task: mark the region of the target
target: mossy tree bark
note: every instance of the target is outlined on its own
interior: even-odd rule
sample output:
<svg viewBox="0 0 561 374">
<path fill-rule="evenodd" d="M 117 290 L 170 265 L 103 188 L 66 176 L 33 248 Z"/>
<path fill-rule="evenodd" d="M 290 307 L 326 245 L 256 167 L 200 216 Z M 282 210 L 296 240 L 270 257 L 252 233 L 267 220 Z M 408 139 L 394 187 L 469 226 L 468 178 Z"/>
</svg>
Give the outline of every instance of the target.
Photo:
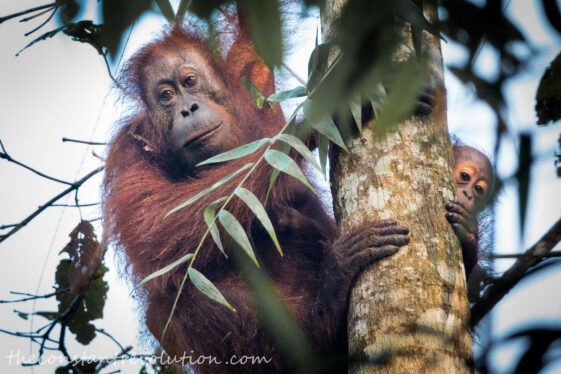
<svg viewBox="0 0 561 374">
<path fill-rule="evenodd" d="M 439 39 L 424 32 L 423 48 L 432 49 L 434 60 L 429 62 L 431 75 L 439 78 L 436 84 L 436 104 L 432 114 L 424 117 L 412 117 L 399 125 L 401 135 L 391 131 L 384 140 L 376 140 L 371 132 L 375 122 L 367 125 L 361 137 L 353 140 L 347 153 L 341 150 L 333 152 L 331 160 L 331 177 L 335 216 L 341 232 L 345 233 L 365 221 L 393 218 L 411 230 L 411 242 L 396 254 L 369 267 L 360 275 L 352 289 L 348 314 L 348 332 L 351 361 L 350 373 L 466 373 L 471 371 L 473 359 L 466 285 L 459 243 L 445 217 L 444 204 L 455 197 L 455 181 L 453 175 L 453 157 L 446 120 L 445 93 L 442 80 L 443 70 Z M 436 1 L 425 2 L 424 15 L 432 22 L 437 18 Z M 328 0 L 327 11 L 337 15 L 344 0 Z M 381 365 L 374 364 L 382 357 L 387 357 L 387 362 Z M 396 56 L 396 60 L 402 60 L 404 56 Z"/>
</svg>

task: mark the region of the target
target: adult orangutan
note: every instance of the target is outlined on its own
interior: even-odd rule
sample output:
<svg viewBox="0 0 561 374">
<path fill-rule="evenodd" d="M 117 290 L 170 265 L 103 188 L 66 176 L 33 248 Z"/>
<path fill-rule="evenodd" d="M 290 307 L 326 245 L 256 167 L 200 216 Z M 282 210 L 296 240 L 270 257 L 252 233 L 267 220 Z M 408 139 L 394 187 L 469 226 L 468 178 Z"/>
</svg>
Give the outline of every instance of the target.
<svg viewBox="0 0 561 374">
<path fill-rule="evenodd" d="M 237 160 L 196 168 L 197 163 L 219 153 L 277 133 L 285 121 L 280 108 L 261 110 L 255 108 L 241 82 L 242 76 L 248 76 L 266 96 L 274 92 L 274 82 L 271 72 L 255 54 L 243 31 L 236 38 L 224 59 L 212 53 L 201 37 L 176 25 L 161 37 L 145 46 L 130 59 L 120 78 L 124 93 L 137 102 L 137 113 L 122 120 L 122 125 L 109 145 L 104 183 L 104 217 L 107 237 L 124 256 L 132 281 L 137 282 L 188 253 L 193 253 L 207 227 L 203 219 L 203 208 L 221 197 L 231 193 L 242 177 L 164 219 L 164 215 L 179 204 L 260 156 L 260 152 Z M 267 208 L 284 253 L 281 257 L 261 225 L 244 203 L 235 197 L 227 207 L 247 231 L 259 262 L 274 282 L 277 291 L 317 349 L 323 352 L 346 351 L 346 315 L 349 289 L 354 278 L 363 267 L 376 260 L 394 253 L 409 242 L 408 229 L 391 220 L 370 222 L 347 235 L 340 236 L 332 218 L 324 210 L 317 196 L 297 180 L 281 173 L 268 199 Z M 285 359 L 261 325 L 247 286 L 230 260 L 224 256 L 211 240 L 207 239 L 192 265 L 210 280 L 237 311 L 233 312 L 199 292 L 191 282 L 186 282 L 170 325 L 161 344 L 170 356 L 212 357 L 221 362 L 193 366 L 197 372 L 287 372 L 293 364 Z M 184 265 L 144 284 L 140 289 L 148 330 L 159 340 L 186 270 Z M 243 185 L 264 201 L 272 169 L 261 165 Z M 264 357 L 270 361 L 249 367 L 226 365 L 234 355 Z"/>
</svg>

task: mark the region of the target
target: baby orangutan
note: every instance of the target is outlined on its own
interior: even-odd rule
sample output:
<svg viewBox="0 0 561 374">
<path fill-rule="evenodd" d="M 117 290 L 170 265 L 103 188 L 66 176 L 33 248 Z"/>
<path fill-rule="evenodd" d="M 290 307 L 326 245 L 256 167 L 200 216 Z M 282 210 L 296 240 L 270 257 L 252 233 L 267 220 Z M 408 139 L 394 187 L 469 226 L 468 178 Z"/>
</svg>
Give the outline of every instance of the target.
<svg viewBox="0 0 561 374">
<path fill-rule="evenodd" d="M 455 162 L 454 174 L 457 186 L 458 199 L 447 203 L 445 207 L 447 211 L 446 216 L 461 243 L 466 274 L 467 278 L 478 261 L 479 249 L 479 236 L 477 216 L 489 202 L 493 195 L 495 180 L 492 166 L 487 156 L 476 149 L 468 146 L 454 146 L 453 151 Z"/>
</svg>

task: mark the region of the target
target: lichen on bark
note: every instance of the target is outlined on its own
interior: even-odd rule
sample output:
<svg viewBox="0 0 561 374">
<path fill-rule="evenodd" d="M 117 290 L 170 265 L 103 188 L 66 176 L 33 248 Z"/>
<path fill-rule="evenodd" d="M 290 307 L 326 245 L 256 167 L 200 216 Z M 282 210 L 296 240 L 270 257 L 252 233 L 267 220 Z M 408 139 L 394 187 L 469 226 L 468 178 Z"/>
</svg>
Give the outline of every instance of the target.
<svg viewBox="0 0 561 374">
<path fill-rule="evenodd" d="M 382 140 L 372 134 L 376 122 L 367 125 L 361 137 L 351 140 L 348 153 L 336 148 L 331 154 L 331 176 L 334 214 L 342 234 L 366 221 L 393 218 L 411 230 L 411 242 L 396 254 L 372 265 L 359 276 L 351 292 L 348 316 L 349 349 L 352 361 L 351 373 L 387 372 L 392 373 L 412 372 L 449 373 L 469 373 L 473 361 L 469 325 L 469 307 L 466 294 L 466 285 L 459 243 L 445 218 L 444 204 L 455 197 L 452 150 L 446 123 L 445 92 L 443 87 L 441 47 L 437 38 L 425 32 L 423 48 L 431 49 L 433 58 L 429 63 L 429 70 L 436 93 L 436 104 L 430 116 L 418 117 L 413 116 L 399 125 L 399 131 L 390 131 Z M 425 14 L 429 20 L 436 18 L 436 4 L 432 1 Z M 342 6 L 340 1 L 328 1 L 327 10 L 330 6 Z M 385 356 L 387 363 L 381 366 L 372 365 Z M 339 14 L 336 8 L 332 14 Z"/>
</svg>

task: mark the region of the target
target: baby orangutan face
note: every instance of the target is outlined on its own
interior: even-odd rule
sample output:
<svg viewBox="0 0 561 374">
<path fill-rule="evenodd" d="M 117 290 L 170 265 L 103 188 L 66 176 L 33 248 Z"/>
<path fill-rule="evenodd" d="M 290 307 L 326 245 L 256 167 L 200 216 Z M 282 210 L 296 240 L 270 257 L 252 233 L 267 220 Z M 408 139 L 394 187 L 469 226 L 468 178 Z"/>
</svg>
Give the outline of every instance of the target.
<svg viewBox="0 0 561 374">
<path fill-rule="evenodd" d="M 467 211 L 474 215 L 480 212 L 487 202 L 493 187 L 494 176 L 492 167 L 488 159 L 484 154 L 473 148 L 465 146 L 454 146 L 455 167 L 454 172 L 458 193 L 458 198 Z"/>
</svg>

